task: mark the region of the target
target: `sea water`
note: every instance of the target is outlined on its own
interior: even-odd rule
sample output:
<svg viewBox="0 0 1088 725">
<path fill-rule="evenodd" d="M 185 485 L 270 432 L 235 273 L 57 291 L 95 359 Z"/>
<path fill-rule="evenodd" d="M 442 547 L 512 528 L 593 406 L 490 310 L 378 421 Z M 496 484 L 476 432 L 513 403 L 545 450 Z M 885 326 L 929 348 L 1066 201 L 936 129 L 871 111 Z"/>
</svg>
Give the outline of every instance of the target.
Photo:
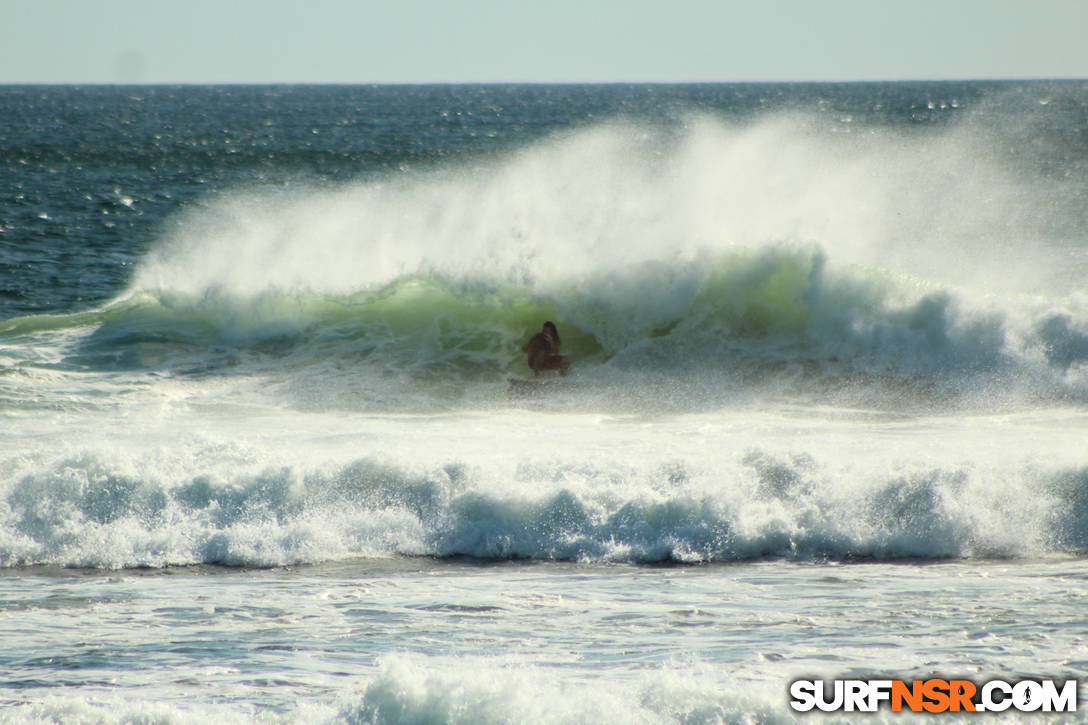
<svg viewBox="0 0 1088 725">
<path fill-rule="evenodd" d="M 794 679 L 1078 679 L 1088 668 L 1088 343 L 1088 84 L 1040 82 L 818 85 L 277 87 L 0 87 L 0 720 L 20 722 L 794 722 L 788 687 Z M 556 322 L 574 374 L 534 379 L 519 349 L 546 319 Z M 1054 719 L 1055 715 L 1004 713 L 1005 720 Z M 868 720 L 910 720 L 886 708 Z"/>
</svg>

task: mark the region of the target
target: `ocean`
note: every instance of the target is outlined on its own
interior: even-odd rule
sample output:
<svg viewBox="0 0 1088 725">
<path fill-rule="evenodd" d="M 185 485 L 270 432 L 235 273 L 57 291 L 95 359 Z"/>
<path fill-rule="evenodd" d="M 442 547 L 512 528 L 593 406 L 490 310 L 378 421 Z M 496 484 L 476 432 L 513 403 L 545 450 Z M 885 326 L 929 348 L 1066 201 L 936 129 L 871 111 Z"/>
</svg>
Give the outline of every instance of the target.
<svg viewBox="0 0 1088 725">
<path fill-rule="evenodd" d="M 0 86 L 0 722 L 157 723 L 666 723 L 915 722 L 906 711 L 799 713 L 790 702 L 796 680 L 1078 680 L 1088 672 L 1088 81 L 1021 81 L 824 84 L 313 86 Z M 572 374 L 533 376 L 521 348 L 547 319 L 556 323 Z M 1088 721 L 1078 712 L 944 713 L 939 722 Z"/>
</svg>

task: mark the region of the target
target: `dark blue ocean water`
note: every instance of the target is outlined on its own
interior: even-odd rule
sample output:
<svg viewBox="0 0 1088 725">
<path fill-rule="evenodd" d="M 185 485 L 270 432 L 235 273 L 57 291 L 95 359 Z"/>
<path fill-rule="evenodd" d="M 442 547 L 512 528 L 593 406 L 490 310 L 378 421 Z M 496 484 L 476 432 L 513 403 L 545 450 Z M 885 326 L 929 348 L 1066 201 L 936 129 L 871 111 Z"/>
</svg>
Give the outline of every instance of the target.
<svg viewBox="0 0 1088 725">
<path fill-rule="evenodd" d="M 0 317 L 81 309 L 113 298 L 131 278 L 133 267 L 179 211 L 232 188 L 297 183 L 332 184 L 461 163 L 509 152 L 551 134 L 623 119 L 658 128 L 677 128 L 699 113 L 735 122 L 784 112 L 799 113 L 830 131 L 866 133 L 866 129 L 890 128 L 921 135 L 970 119 L 996 135 L 994 153 L 1031 173 L 1059 182 L 1054 203 L 1064 215 L 1072 212 L 1062 194 L 1083 194 L 1087 150 L 1083 82 L 945 82 L 941 83 L 537 86 L 6 86 L 0 94 Z M 1054 223 L 1041 214 L 1039 224 Z"/>
</svg>

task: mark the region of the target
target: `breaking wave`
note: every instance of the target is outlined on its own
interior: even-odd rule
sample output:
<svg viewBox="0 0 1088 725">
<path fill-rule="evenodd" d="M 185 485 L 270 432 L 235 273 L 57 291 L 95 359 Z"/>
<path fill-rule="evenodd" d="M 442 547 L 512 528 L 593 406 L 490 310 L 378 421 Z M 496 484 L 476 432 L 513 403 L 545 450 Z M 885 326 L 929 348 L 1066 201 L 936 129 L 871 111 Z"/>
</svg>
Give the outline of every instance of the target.
<svg viewBox="0 0 1088 725">
<path fill-rule="evenodd" d="M 335 389 L 338 374 L 378 377 L 409 387 L 429 384 L 460 391 L 528 372 L 519 348 L 546 318 L 556 320 L 579 373 L 600 385 L 701 380 L 724 391 L 772 388 L 803 396 L 881 389 L 896 400 L 908 395 L 945 404 L 954 399 L 1084 401 L 1088 392 L 1088 303 L 1075 294 L 1060 300 L 1023 296 L 977 303 L 953 289 L 926 285 L 881 271 L 837 267 L 817 245 L 778 245 L 705 255 L 687 262 L 650 262 L 606 275 L 586 276 L 547 296 L 527 287 L 412 275 L 370 292 L 335 297 L 306 291 L 270 292 L 243 299 L 208 292 L 196 298 L 171 292 L 140 292 L 99 312 L 10 320 L 0 332 L 9 339 L 62 328 L 81 331 L 58 361 L 62 369 L 103 372 L 140 371 L 203 375 L 263 371 L 285 378 L 327 377 Z"/>
<path fill-rule="evenodd" d="M 211 564 L 258 567 L 313 563 L 362 557 L 419 556 L 557 560 L 587 562 L 722 562 L 780 558 L 803 561 L 924 559 L 1037 556 L 1088 551 L 1088 469 L 1026 467 L 1013 471 L 994 471 L 968 464 L 958 467 L 910 466 L 899 472 L 840 470 L 804 455 L 781 456 L 754 449 L 717 470 L 687 470 L 682 463 L 665 463 L 647 468 L 596 467 L 586 462 L 519 463 L 509 479 L 499 479 L 459 463 L 423 471 L 370 458 L 312 469 L 286 466 L 231 473 L 221 465 L 193 475 L 141 470 L 147 464 L 110 462 L 102 455 L 84 454 L 58 460 L 16 478 L 0 503 L 0 566 L 38 565 L 108 568 Z M 212 450 L 190 455 L 204 461 Z"/>
<path fill-rule="evenodd" d="M 838 455 L 842 441 L 869 443 L 867 426 L 808 444 L 813 431 L 834 430 L 835 416 L 816 412 L 805 430 L 769 423 L 795 443 L 796 455 L 745 429 L 746 452 L 695 450 L 680 463 L 649 464 L 650 448 L 698 437 L 674 427 L 622 441 L 635 455 L 626 466 L 607 462 L 608 435 L 542 463 L 528 459 L 535 438 L 502 438 L 507 416 L 526 409 L 572 415 L 554 426 L 574 437 L 582 414 L 634 413 L 655 421 L 708 412 L 735 419 L 763 407 L 854 408 L 886 414 L 1081 410 L 1088 399 L 1088 300 L 1080 290 L 1083 232 L 1060 214 L 1040 232 L 1028 210 L 1047 189 L 1028 183 L 987 154 L 987 139 L 962 128 L 918 137 L 877 130 L 863 138 L 828 134 L 795 116 L 732 126 L 700 118 L 668 129 L 616 124 L 573 131 L 500 158 L 332 187 L 258 189 L 220 197 L 181 215 L 140 265 L 129 289 L 102 309 L 13 319 L 0 323 L 0 412 L 20 434 L 0 464 L 0 564 L 107 567 L 215 564 L 266 566 L 372 556 L 519 558 L 612 562 L 934 558 L 1082 553 L 1087 545 L 1084 463 L 1055 422 L 1012 442 L 1014 461 L 998 461 L 988 444 L 934 461 L 925 456 L 941 427 L 914 436 L 901 466 Z M 519 347 L 547 318 L 557 323 L 576 373 L 533 401 L 514 396 L 507 380 L 529 374 Z M 182 443 L 168 465 L 139 459 L 140 448 L 211 429 L 236 431 L 261 426 L 252 436 L 264 448 L 245 464 L 222 460 L 220 448 Z M 381 416 L 459 414 L 436 434 L 454 440 L 446 461 L 416 464 L 427 443 L 398 447 L 404 431 Z M 326 428 L 348 418 L 362 449 L 324 444 Z M 461 453 L 458 436 L 466 429 L 496 435 L 489 450 Z M 1032 456 L 1061 447 L 1068 460 L 1033 464 Z M 64 416 L 64 439 L 53 439 L 53 416 Z M 967 420 L 955 441 L 976 444 Z M 508 443 L 515 461 L 494 453 Z M 486 471 L 462 462 L 486 459 Z"/>
<path fill-rule="evenodd" d="M 552 138 L 506 157 L 335 187 L 258 189 L 226 196 L 182 214 L 141 264 L 127 293 L 103 309 L 75 314 L 18 318 L 0 324 L 0 339 L 19 342 L 50 332 L 76 331 L 58 358 L 61 368 L 92 371 L 146 370 L 200 374 L 281 370 L 284 376 L 336 376 L 336 366 L 406 384 L 436 382 L 464 397 L 467 386 L 527 372 L 518 348 L 545 318 L 556 320 L 580 373 L 624 385 L 705 377 L 705 389 L 788 385 L 790 395 L 874 386 L 946 401 L 956 396 L 1083 400 L 1088 393 L 1088 301 L 1079 290 L 1073 224 L 1062 226 L 1060 210 L 1043 231 L 1029 211 L 1043 190 L 1029 184 L 993 158 L 977 129 L 957 129 L 922 139 L 876 131 L 864 138 L 823 133 L 810 118 L 785 116 L 738 127 L 696 117 L 676 129 L 607 124 Z"/>
</svg>

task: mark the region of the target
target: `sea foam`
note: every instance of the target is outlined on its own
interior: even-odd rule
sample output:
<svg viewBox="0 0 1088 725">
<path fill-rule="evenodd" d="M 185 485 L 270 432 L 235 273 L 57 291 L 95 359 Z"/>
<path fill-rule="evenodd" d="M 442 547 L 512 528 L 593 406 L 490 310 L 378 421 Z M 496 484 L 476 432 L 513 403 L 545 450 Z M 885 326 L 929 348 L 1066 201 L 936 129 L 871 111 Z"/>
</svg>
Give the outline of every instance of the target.
<svg viewBox="0 0 1088 725">
<path fill-rule="evenodd" d="M 368 557 L 416 556 L 559 560 L 590 562 L 717 562 L 780 558 L 803 560 L 1035 556 L 1084 551 L 1088 544 L 1088 513 L 1083 500 L 1088 481 L 1084 468 L 1023 466 L 1009 471 L 974 463 L 928 466 L 915 463 L 889 473 L 881 464 L 751 449 L 710 461 L 602 462 L 599 458 L 481 462 L 477 465 L 412 466 L 368 458 L 317 467 L 214 464 L 214 451 L 189 451 L 206 467 L 118 460 L 90 454 L 54 460 L 17 476 L 3 495 L 0 561 L 5 566 L 50 565 L 102 568 L 211 564 L 263 567 Z"/>
</svg>

